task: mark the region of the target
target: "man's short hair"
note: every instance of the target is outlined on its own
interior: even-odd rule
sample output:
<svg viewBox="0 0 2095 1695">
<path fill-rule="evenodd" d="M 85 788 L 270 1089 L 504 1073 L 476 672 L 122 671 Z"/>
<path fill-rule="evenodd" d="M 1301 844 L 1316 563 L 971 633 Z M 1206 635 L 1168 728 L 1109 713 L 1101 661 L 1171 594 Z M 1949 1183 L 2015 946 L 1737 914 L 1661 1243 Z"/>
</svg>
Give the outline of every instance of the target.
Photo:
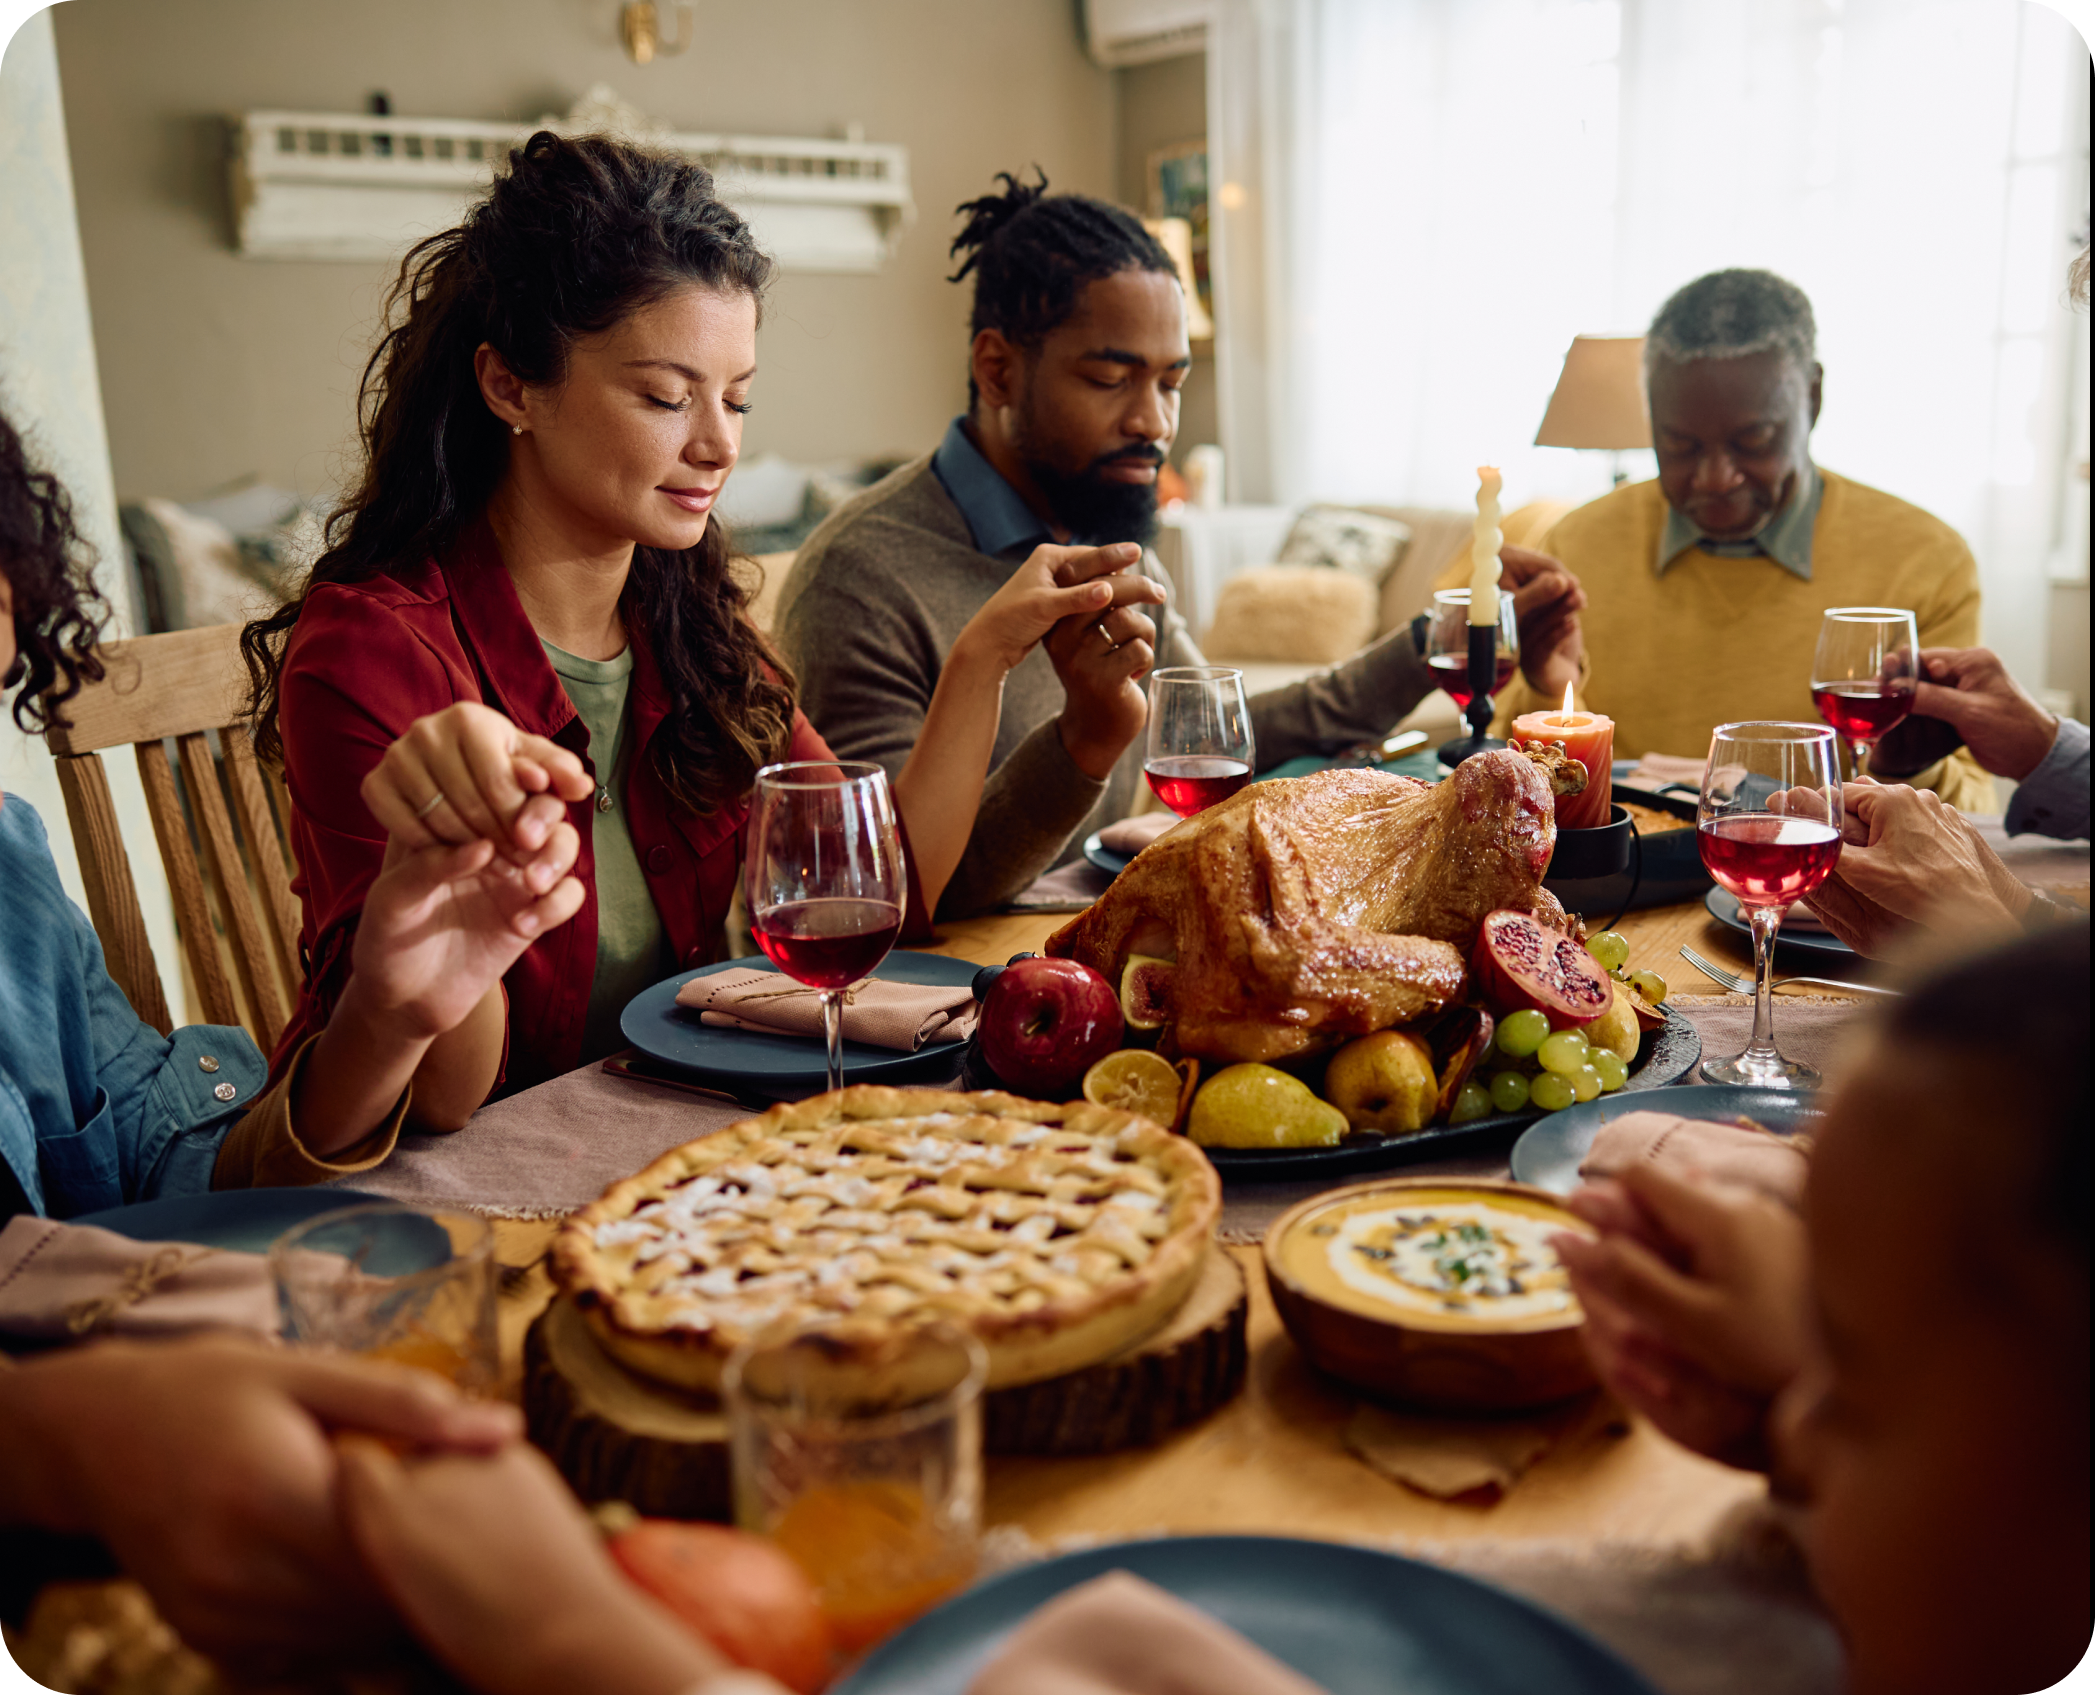
<svg viewBox="0 0 2095 1695">
<path fill-rule="evenodd" d="M 994 327 L 1015 345 L 1032 350 L 1075 312 L 1082 289 L 1091 282 L 1132 268 L 1177 277 L 1175 262 L 1133 213 L 1087 196 L 1047 193 L 1047 180 L 1036 164 L 1036 183 L 1027 186 L 1011 173 L 997 174 L 1003 190 L 959 205 L 955 212 L 967 221 L 949 251 L 962 261 L 948 281 L 975 280 L 970 335 Z M 976 385 L 970 376 L 970 405 L 976 400 Z"/>
<path fill-rule="evenodd" d="M 1643 360 L 1647 373 L 1658 360 L 1681 363 L 1717 358 L 1737 358 L 1772 350 L 1782 350 L 1807 374 L 1815 359 L 1815 319 L 1808 297 L 1794 284 L 1764 269 L 1729 269 L 1705 275 L 1682 287 L 1660 309 L 1647 332 Z"/>
</svg>

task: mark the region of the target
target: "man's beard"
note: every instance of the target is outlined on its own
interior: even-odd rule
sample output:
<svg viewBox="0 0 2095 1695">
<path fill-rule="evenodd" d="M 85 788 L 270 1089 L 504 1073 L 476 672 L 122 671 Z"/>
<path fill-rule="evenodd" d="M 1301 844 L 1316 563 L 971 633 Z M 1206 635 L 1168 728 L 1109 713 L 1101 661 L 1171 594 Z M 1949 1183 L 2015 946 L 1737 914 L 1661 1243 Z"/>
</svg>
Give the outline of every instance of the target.
<svg viewBox="0 0 2095 1695">
<path fill-rule="evenodd" d="M 1073 541 L 1097 545 L 1128 541 L 1148 545 L 1158 529 L 1156 482 L 1126 483 L 1109 480 L 1101 474 L 1106 466 L 1130 462 L 1161 466 L 1165 455 L 1154 447 L 1132 447 L 1101 456 L 1079 473 L 1067 473 L 1037 455 L 1022 429 L 1017 445 L 1025 468 L 1048 501 L 1058 523 L 1069 532 Z"/>
</svg>

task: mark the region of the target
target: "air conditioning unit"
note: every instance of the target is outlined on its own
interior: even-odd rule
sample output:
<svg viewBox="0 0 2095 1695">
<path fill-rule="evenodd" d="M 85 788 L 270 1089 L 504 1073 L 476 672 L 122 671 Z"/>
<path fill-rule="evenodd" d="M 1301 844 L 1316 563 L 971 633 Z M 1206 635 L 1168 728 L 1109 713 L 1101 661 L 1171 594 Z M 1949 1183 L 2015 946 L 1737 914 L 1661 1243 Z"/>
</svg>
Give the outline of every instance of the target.
<svg viewBox="0 0 2095 1695">
<path fill-rule="evenodd" d="M 1084 13 L 1088 53 L 1098 63 L 1111 69 L 1205 51 L 1215 0 L 1085 0 Z"/>
<path fill-rule="evenodd" d="M 236 117 L 230 166 L 238 250 L 254 259 L 395 260 L 416 240 L 458 223 L 469 205 L 487 191 L 498 163 L 539 126 L 381 115 L 253 111 Z M 635 138 L 683 153 L 712 170 L 720 196 L 746 218 L 758 243 L 788 270 L 869 272 L 879 269 L 913 215 L 907 148 L 867 142 L 651 132 Z M 580 105 L 569 120 L 545 125 L 581 132 L 615 126 L 582 120 L 598 114 Z"/>
</svg>

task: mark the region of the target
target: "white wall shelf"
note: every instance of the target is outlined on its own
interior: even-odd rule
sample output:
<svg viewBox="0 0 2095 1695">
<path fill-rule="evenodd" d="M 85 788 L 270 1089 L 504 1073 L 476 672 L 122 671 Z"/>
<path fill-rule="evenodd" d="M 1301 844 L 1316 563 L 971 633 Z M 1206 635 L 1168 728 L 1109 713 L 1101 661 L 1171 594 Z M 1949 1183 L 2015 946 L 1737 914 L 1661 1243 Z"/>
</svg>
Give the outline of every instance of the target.
<svg viewBox="0 0 2095 1695">
<path fill-rule="evenodd" d="M 500 160 L 538 128 L 569 125 L 484 123 L 469 120 L 253 110 L 236 116 L 231 174 L 238 251 L 251 258 L 366 261 L 397 259 L 415 240 L 458 223 L 469 203 L 484 193 Z M 872 273 L 882 265 L 913 216 L 907 148 L 857 141 L 660 132 L 635 134 L 634 140 L 683 153 L 712 170 L 721 196 L 748 220 L 760 245 L 789 270 Z"/>
</svg>

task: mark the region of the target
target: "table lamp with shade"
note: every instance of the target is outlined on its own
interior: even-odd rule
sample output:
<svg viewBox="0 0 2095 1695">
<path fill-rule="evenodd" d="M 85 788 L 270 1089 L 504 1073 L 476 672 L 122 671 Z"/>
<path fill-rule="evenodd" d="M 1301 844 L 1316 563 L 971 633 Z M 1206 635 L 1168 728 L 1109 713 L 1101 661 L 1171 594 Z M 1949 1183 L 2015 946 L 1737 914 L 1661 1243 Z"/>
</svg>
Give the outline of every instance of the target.
<svg viewBox="0 0 2095 1695">
<path fill-rule="evenodd" d="M 1621 453 L 1652 446 L 1642 368 L 1643 336 L 1575 336 L 1534 441 L 1538 445 L 1610 452 L 1613 485 L 1620 486 L 1627 476 L 1621 465 Z"/>
</svg>

